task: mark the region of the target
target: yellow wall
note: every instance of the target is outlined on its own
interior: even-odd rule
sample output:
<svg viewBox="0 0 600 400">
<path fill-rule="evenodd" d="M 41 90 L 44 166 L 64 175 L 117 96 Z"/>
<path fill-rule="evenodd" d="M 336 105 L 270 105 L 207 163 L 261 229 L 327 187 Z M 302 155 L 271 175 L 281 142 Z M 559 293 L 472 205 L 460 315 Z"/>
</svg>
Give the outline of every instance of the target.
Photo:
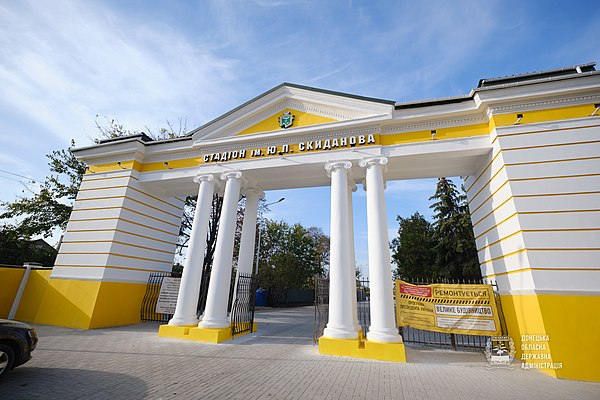
<svg viewBox="0 0 600 400">
<path fill-rule="evenodd" d="M 100 286 L 98 294 L 89 327 L 90 329 L 103 327 L 133 324 L 141 322 L 140 317 L 141 304 L 146 290 L 146 283 L 129 283 L 103 282 Z"/>
<path fill-rule="evenodd" d="M 34 322 L 38 309 L 43 300 L 44 295 L 48 286 L 48 280 L 52 270 L 32 270 L 28 280 L 16 314 L 14 319 L 25 321 Z"/>
<path fill-rule="evenodd" d="M 140 315 L 141 303 L 146 290 L 146 283 L 123 283 L 77 280 L 50 279 L 51 270 L 32 270 L 14 319 L 34 323 L 86 329 L 132 324 L 140 322 Z M 0 268 L 0 318 L 7 318 L 25 269 L 15 268 Z"/>
<path fill-rule="evenodd" d="M 0 318 L 7 318 L 11 308 L 19 286 L 25 271 L 25 268 L 0 267 Z"/>
<path fill-rule="evenodd" d="M 597 365 L 597 361 L 600 357 L 600 349 L 597 345 L 600 341 L 600 319 L 597 314 L 600 307 L 600 296 L 577 296 L 541 294 L 537 295 L 501 295 L 502 304 L 509 335 L 513 338 L 517 352 L 516 357 L 521 358 L 524 353 L 521 349 L 522 341 L 522 335 L 548 335 L 547 350 L 534 351 L 526 349 L 525 353 L 550 353 L 552 360 L 524 360 L 530 362 L 541 362 L 562 363 L 562 369 L 541 369 L 547 374 L 559 378 L 582 380 L 600 382 L 600 369 Z"/>
<path fill-rule="evenodd" d="M 286 111 L 295 116 L 291 128 L 321 124 L 332 122 L 336 122 L 337 120 L 288 108 L 248 128 L 237 134 L 237 135 L 241 135 L 279 130 L 283 130 L 280 126 L 278 117 Z"/>
</svg>

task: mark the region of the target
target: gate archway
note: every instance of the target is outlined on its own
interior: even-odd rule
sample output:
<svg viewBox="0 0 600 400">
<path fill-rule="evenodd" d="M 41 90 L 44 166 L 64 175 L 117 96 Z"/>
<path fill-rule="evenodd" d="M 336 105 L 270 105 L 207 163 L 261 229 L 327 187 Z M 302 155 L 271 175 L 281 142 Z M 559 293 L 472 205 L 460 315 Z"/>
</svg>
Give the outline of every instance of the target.
<svg viewBox="0 0 600 400">
<path fill-rule="evenodd" d="M 181 138 L 155 142 L 143 134 L 107 140 L 73 152 L 88 165 L 50 282 L 51 286 L 36 317 L 36 322 L 90 328 L 136 322 L 145 281 L 150 272 L 170 270 L 184 196 L 197 193 L 199 198 L 192 237 L 176 314 L 164 334 L 218 338 L 220 329 L 230 329 L 226 310 L 236 205 L 241 192 L 247 196 L 247 239 L 242 238 L 241 263 L 250 264 L 256 223 L 255 205 L 264 190 L 318 186 L 331 186 L 331 289 L 329 322 L 325 330 L 322 351 L 335 354 L 355 355 L 356 327 L 351 270 L 352 251 L 345 245 L 350 239 L 350 189 L 357 182 L 366 181 L 372 321 L 367 336 L 376 352 L 401 354 L 402 343 L 395 326 L 391 292 L 387 290 L 390 274 L 384 192 L 386 180 L 464 175 L 483 276 L 497 281 L 509 330 L 519 348 L 521 336 L 549 335 L 552 359 L 562 358 L 565 369 L 547 372 L 556 376 L 584 378 L 597 374 L 584 353 L 567 349 L 572 334 L 591 342 L 600 327 L 586 325 L 597 307 L 599 282 L 597 259 L 600 228 L 598 150 L 600 131 L 600 76 L 592 63 L 559 70 L 482 80 L 469 95 L 423 102 L 402 103 L 283 83 Z M 200 278 L 197 265 L 201 256 L 210 201 L 214 192 L 223 193 L 224 203 L 205 315 L 196 329 L 194 294 Z M 559 322 L 567 303 L 572 324 Z"/>
</svg>

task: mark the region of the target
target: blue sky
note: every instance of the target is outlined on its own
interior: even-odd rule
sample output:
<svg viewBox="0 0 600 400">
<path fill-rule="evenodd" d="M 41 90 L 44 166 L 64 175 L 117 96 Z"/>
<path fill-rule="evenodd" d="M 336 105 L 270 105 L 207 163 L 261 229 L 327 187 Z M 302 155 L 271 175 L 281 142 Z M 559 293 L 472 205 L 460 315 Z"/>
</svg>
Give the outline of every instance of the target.
<svg viewBox="0 0 600 400">
<path fill-rule="evenodd" d="M 19 178 L 4 171 L 42 180 L 48 171 L 45 154 L 67 146 L 72 138 L 79 145 L 88 145 L 97 134 L 94 122 L 97 115 L 117 118 L 130 130 L 158 129 L 167 122 L 186 118 L 188 131 L 226 112 L 249 99 L 285 81 L 344 92 L 399 101 L 418 100 L 467 94 L 480 79 L 554 68 L 600 60 L 600 49 L 597 43 L 600 9 L 595 1 L 355 1 L 278 1 L 274 0 L 236 1 L 122 1 L 4 0 L 0 7 L 0 200 L 11 201 L 24 190 Z M 269 217 L 319 226 L 328 231 L 328 189 L 286 191 L 286 202 L 272 207 Z M 390 230 L 396 230 L 395 215 L 407 216 L 418 210 L 428 216 L 428 198 L 434 190 L 434 180 L 390 182 L 387 195 Z M 364 215 L 364 193 L 355 194 L 355 211 L 358 264 L 366 264 L 366 219 Z M 268 201 L 279 199 L 282 193 L 268 193 Z"/>
</svg>

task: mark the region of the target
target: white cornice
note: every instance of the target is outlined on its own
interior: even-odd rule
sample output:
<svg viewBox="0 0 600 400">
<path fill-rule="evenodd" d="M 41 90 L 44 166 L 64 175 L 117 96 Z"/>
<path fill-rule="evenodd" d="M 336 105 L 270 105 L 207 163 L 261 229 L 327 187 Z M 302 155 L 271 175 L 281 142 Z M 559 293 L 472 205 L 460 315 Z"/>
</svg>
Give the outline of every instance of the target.
<svg viewBox="0 0 600 400">
<path fill-rule="evenodd" d="M 462 126 L 474 124 L 486 123 L 490 119 L 485 115 L 478 114 L 471 117 L 454 118 L 410 123 L 402 123 L 395 125 L 387 125 L 381 129 L 383 134 L 408 132 L 415 131 L 435 129 L 446 127 Z"/>
<path fill-rule="evenodd" d="M 600 101 L 600 93 L 596 94 L 592 94 L 583 96 L 573 96 L 557 98 L 546 100 L 523 102 L 501 105 L 489 105 L 488 110 L 493 114 L 504 114 L 513 112 L 553 108 L 577 105 L 592 103 L 596 103 Z"/>
</svg>

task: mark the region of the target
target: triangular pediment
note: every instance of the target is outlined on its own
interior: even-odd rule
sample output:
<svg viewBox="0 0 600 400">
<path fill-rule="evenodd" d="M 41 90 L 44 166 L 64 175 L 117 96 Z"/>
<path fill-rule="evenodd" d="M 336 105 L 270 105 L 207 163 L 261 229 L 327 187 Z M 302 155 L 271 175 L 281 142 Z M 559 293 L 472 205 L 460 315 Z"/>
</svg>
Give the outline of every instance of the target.
<svg viewBox="0 0 600 400">
<path fill-rule="evenodd" d="M 257 97 L 201 127 L 191 132 L 196 142 L 213 141 L 231 137 L 252 135 L 271 134 L 275 132 L 296 132 L 317 126 L 329 127 L 353 121 L 361 121 L 374 117 L 391 116 L 394 106 L 394 102 L 385 100 L 369 98 L 290 84 L 283 84 Z"/>
</svg>

